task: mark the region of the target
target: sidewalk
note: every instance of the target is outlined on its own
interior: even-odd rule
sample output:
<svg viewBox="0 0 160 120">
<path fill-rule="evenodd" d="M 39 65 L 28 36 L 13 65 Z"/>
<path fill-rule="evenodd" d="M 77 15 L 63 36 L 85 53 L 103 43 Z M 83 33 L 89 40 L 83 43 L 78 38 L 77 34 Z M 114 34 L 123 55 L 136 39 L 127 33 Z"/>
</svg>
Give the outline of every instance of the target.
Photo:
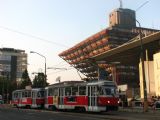
<svg viewBox="0 0 160 120">
<path fill-rule="evenodd" d="M 10 104 L 0 104 L 0 108 L 11 108 L 13 106 Z"/>
<path fill-rule="evenodd" d="M 131 112 L 144 113 L 143 108 L 144 107 L 119 107 L 119 111 L 127 112 Z M 149 107 L 147 113 L 159 113 L 160 115 L 160 110 L 157 109 L 157 110 L 154 109 Z"/>
</svg>

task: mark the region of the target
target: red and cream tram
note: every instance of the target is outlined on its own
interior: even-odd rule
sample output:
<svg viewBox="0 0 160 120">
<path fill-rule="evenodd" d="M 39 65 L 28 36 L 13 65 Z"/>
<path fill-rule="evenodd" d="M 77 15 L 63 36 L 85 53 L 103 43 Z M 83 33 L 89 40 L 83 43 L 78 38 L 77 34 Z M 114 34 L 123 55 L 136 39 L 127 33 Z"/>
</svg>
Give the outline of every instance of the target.
<svg viewBox="0 0 160 120">
<path fill-rule="evenodd" d="M 24 89 L 20 90 L 16 90 L 12 92 L 12 105 L 18 107 L 33 108 L 42 108 L 44 105 L 44 89 L 40 88 L 36 88 L 32 89 L 28 89 L 30 90 Z"/>
<path fill-rule="evenodd" d="M 116 91 L 116 87 L 113 81 L 101 81 L 93 82 L 73 81 L 66 81 L 64 82 L 63 82 L 51 85 L 45 88 L 45 93 L 46 91 L 45 98 L 45 108 L 54 110 L 57 109 L 61 109 L 63 110 L 70 109 L 82 111 L 88 111 L 97 112 L 113 110 L 118 110 L 118 100 L 119 102 L 118 96 Z"/>
</svg>

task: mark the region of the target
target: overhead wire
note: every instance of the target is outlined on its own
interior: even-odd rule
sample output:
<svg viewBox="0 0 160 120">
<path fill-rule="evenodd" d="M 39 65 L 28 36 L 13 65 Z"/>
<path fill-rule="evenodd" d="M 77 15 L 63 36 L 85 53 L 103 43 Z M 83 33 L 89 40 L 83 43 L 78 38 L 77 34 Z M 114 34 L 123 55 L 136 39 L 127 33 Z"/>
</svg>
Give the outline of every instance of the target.
<svg viewBox="0 0 160 120">
<path fill-rule="evenodd" d="M 0 28 L 4 29 L 11 32 L 17 33 L 21 35 L 29 37 L 40 40 L 44 42 L 50 43 L 56 45 L 67 48 L 69 46 L 67 46 L 63 44 L 59 43 L 48 40 L 44 39 L 45 38 L 37 37 L 37 36 L 26 33 L 15 30 L 10 28 L 6 27 L 0 25 Z"/>
<path fill-rule="evenodd" d="M 62 70 L 54 72 L 47 73 L 47 75 L 54 74 L 66 71 L 71 70 L 76 68 L 69 68 L 66 70 Z"/>
<path fill-rule="evenodd" d="M 149 2 L 150 1 L 147 1 L 145 2 L 135 10 L 136 12 Z"/>
</svg>

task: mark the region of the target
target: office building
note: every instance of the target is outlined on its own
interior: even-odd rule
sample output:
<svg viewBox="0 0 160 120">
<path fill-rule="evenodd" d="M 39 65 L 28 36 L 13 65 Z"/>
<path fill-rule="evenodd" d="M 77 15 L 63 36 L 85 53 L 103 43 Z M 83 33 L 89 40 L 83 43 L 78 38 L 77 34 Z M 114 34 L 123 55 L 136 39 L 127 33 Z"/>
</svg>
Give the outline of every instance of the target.
<svg viewBox="0 0 160 120">
<path fill-rule="evenodd" d="M 24 50 L 15 49 L 11 48 L 0 48 L 0 75 L 9 75 L 9 80 L 14 81 L 20 81 L 22 76 L 22 72 L 23 73 L 26 68 L 27 70 L 27 55 Z"/>
</svg>

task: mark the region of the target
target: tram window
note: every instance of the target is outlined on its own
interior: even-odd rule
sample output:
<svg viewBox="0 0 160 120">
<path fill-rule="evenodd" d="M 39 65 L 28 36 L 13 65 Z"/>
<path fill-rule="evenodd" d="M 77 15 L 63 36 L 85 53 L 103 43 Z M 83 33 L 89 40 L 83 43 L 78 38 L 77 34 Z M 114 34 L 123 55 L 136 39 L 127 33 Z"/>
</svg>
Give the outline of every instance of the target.
<svg viewBox="0 0 160 120">
<path fill-rule="evenodd" d="M 58 96 L 58 88 L 55 88 L 53 94 L 54 96 Z"/>
<path fill-rule="evenodd" d="M 79 95 L 86 95 L 86 86 L 79 86 Z"/>
<path fill-rule="evenodd" d="M 98 91 L 99 96 L 100 95 L 104 95 L 104 93 L 102 87 L 97 87 Z"/>
<path fill-rule="evenodd" d="M 41 97 L 41 95 L 40 91 L 38 91 L 37 96 L 37 97 Z"/>
<path fill-rule="evenodd" d="M 47 95 L 47 91 L 46 89 L 44 93 L 45 97 L 49 96 Z"/>
<path fill-rule="evenodd" d="M 22 92 L 22 97 L 25 97 L 25 92 Z"/>
<path fill-rule="evenodd" d="M 41 97 L 44 97 L 45 95 L 45 91 L 40 91 L 41 95 Z"/>
<path fill-rule="evenodd" d="M 22 97 L 31 97 L 31 92 L 29 91 L 26 91 L 22 92 Z"/>
<path fill-rule="evenodd" d="M 111 94 L 115 94 L 116 93 L 116 89 L 112 88 L 111 89 Z"/>
<path fill-rule="evenodd" d="M 18 98 L 22 97 L 22 92 L 18 92 Z"/>
<path fill-rule="evenodd" d="M 35 93 L 36 92 L 32 91 L 32 97 L 35 98 Z"/>
<path fill-rule="evenodd" d="M 94 96 L 97 94 L 96 86 L 92 87 L 91 88 L 91 95 Z"/>
<path fill-rule="evenodd" d="M 16 93 L 16 98 L 19 98 L 20 97 L 20 93 Z"/>
<path fill-rule="evenodd" d="M 28 91 L 28 97 L 31 97 L 31 91 Z"/>
<path fill-rule="evenodd" d="M 22 93 L 18 92 L 17 94 L 17 98 L 21 98 L 20 97 Z"/>
<path fill-rule="evenodd" d="M 27 92 L 25 92 L 24 95 L 24 97 L 27 97 Z"/>
<path fill-rule="evenodd" d="M 44 97 L 44 91 L 38 91 L 37 96 L 38 97 Z"/>
<path fill-rule="evenodd" d="M 111 95 L 111 89 L 109 88 L 105 88 L 106 95 Z"/>
<path fill-rule="evenodd" d="M 65 95 L 67 96 L 71 95 L 71 88 L 70 87 L 66 87 L 65 90 Z"/>
<path fill-rule="evenodd" d="M 72 95 L 76 95 L 78 91 L 78 87 L 72 87 Z"/>
<path fill-rule="evenodd" d="M 18 97 L 18 93 L 14 93 L 14 98 L 17 98 Z"/>
<path fill-rule="evenodd" d="M 53 96 L 53 88 L 49 88 L 48 91 L 48 96 Z"/>
<path fill-rule="evenodd" d="M 37 97 L 41 97 L 41 95 L 40 91 L 38 91 L 37 96 Z"/>
<path fill-rule="evenodd" d="M 16 98 L 16 93 L 13 93 L 13 98 Z"/>
<path fill-rule="evenodd" d="M 28 97 L 28 92 L 26 91 L 25 93 L 25 97 Z"/>
</svg>

